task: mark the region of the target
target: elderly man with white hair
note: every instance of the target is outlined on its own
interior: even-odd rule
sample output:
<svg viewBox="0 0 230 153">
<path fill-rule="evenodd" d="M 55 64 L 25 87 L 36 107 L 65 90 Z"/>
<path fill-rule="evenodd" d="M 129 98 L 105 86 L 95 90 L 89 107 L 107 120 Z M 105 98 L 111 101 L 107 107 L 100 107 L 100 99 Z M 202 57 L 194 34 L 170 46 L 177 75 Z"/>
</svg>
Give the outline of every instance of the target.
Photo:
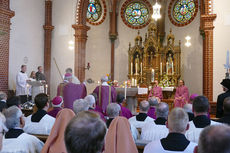
<svg viewBox="0 0 230 153">
<path fill-rule="evenodd" d="M 24 133 L 23 128 L 25 123 L 24 121 L 24 117 L 20 109 L 16 106 L 11 106 L 11 107 L 5 110 L 4 113 L 4 114 L 6 118 L 6 125 L 9 130 L 5 135 L 5 137 L 3 140 L 3 147 L 1 152 L 5 153 L 17 153 L 21 152 L 26 153 L 37 153 L 41 151 L 44 144 L 39 139 L 34 136 Z"/>
<path fill-rule="evenodd" d="M 105 121 L 105 119 L 104 115 L 100 112 L 96 110 L 95 111 L 96 103 L 95 105 L 96 100 L 95 102 L 95 97 L 93 95 L 89 95 L 85 97 L 84 100 L 88 103 L 89 109 L 89 111 L 92 111 L 99 114 L 97 115 L 101 115 L 100 116 L 103 121 Z"/>
<path fill-rule="evenodd" d="M 189 121 L 187 113 L 181 108 L 174 108 L 169 115 L 168 120 L 166 123 L 167 128 L 169 129 L 169 133 L 167 137 L 160 140 L 154 141 L 145 146 L 144 153 L 154 153 L 152 152 L 159 153 L 171 153 L 175 152 L 192 153 L 196 145 L 196 144 L 187 140 L 185 136 L 185 132 L 189 129 Z"/>
<path fill-rule="evenodd" d="M 112 103 L 108 105 L 106 110 L 108 118 L 106 122 L 107 127 L 108 129 L 113 119 L 120 115 L 121 107 L 120 108 L 119 104 L 115 103 Z"/>
<path fill-rule="evenodd" d="M 5 92 L 0 91 L 0 112 L 2 112 L 4 108 L 5 110 L 7 108 L 6 99 L 7 101 L 7 96 Z"/>
<path fill-rule="evenodd" d="M 76 115 L 80 112 L 84 111 L 88 111 L 89 107 L 88 103 L 83 99 L 78 99 L 74 101 L 73 106 L 73 110 Z"/>
<path fill-rule="evenodd" d="M 183 108 L 187 113 L 189 117 L 189 121 L 192 121 L 194 117 L 194 115 L 192 111 L 192 106 L 193 108 L 192 104 L 186 103 L 188 104 L 185 104 Z"/>
<path fill-rule="evenodd" d="M 101 85 L 97 86 L 94 90 L 93 93 L 96 93 L 98 98 L 96 102 L 97 111 L 98 109 L 100 112 L 105 114 L 108 103 L 109 104 L 113 102 L 116 102 L 116 89 L 112 86 L 108 85 L 108 78 L 109 77 L 105 76 L 101 78 Z"/>
</svg>

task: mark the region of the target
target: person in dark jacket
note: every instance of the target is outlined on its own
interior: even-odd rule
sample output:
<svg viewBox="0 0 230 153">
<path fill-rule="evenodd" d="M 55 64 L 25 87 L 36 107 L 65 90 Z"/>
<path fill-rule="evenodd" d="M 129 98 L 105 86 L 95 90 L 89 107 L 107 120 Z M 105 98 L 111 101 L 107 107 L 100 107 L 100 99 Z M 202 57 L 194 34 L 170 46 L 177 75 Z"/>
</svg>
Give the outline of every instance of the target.
<svg viewBox="0 0 230 153">
<path fill-rule="evenodd" d="M 230 125 L 230 97 L 228 97 L 224 99 L 223 105 L 224 113 L 223 117 L 217 120 L 217 122 L 225 123 L 229 125 Z"/>
<path fill-rule="evenodd" d="M 225 79 L 220 83 L 223 87 L 224 93 L 220 94 L 217 99 L 217 106 L 216 117 L 219 118 L 223 117 L 224 112 L 223 109 L 223 103 L 225 98 L 230 97 L 230 79 Z"/>
</svg>

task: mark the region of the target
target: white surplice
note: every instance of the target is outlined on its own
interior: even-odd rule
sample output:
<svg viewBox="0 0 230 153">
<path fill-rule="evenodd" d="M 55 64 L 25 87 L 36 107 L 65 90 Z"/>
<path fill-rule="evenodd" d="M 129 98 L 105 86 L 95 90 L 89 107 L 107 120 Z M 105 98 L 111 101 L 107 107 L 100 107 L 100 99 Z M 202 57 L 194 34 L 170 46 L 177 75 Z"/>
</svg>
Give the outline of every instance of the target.
<svg viewBox="0 0 230 153">
<path fill-rule="evenodd" d="M 17 138 L 13 138 L 7 139 L 3 138 L 3 146 L 1 152 L 2 153 L 40 153 L 44 145 L 44 143 L 39 140 L 39 139 L 34 136 L 24 133 Z"/>
<path fill-rule="evenodd" d="M 27 117 L 26 117 L 25 121 L 25 125 L 23 129 L 26 133 L 33 134 L 45 135 L 49 135 L 51 131 L 55 121 L 55 120 L 56 119 L 51 116 L 47 114 L 39 121 L 41 122 L 32 122 L 31 119 L 32 115 L 31 115 Z"/>
<path fill-rule="evenodd" d="M 22 95 L 26 95 L 29 94 L 29 90 L 27 90 L 27 82 L 26 82 L 28 79 L 28 77 L 26 73 L 19 72 L 16 77 L 16 96 Z"/>
<path fill-rule="evenodd" d="M 150 122 L 154 122 L 154 119 L 153 119 L 148 116 L 146 118 L 144 121 L 138 121 L 136 120 L 136 116 L 132 116 L 134 117 L 129 118 L 129 123 L 135 127 L 136 128 L 142 128 L 146 123 Z"/>
</svg>

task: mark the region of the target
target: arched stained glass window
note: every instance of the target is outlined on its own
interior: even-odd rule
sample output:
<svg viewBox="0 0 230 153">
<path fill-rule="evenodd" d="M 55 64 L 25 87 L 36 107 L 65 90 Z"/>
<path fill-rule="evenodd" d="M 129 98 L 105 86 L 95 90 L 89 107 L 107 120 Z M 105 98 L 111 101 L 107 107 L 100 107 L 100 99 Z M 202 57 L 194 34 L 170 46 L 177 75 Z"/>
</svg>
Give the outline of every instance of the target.
<svg viewBox="0 0 230 153">
<path fill-rule="evenodd" d="M 174 6 L 173 12 L 173 16 L 177 22 L 184 23 L 188 21 L 194 16 L 195 12 L 196 9 L 194 0 L 180 0 L 176 2 Z"/>
<path fill-rule="evenodd" d="M 134 26 L 137 26 L 145 24 L 148 21 L 149 17 L 149 11 L 147 7 L 142 3 L 138 2 L 134 2 L 136 3 L 132 3 L 128 5 L 125 11 L 125 18 L 128 23 Z"/>
<path fill-rule="evenodd" d="M 99 0 L 89 0 L 89 3 L 87 11 L 87 17 L 88 21 L 92 22 L 96 22 L 101 18 L 102 12 L 102 8 L 101 4 Z"/>
<path fill-rule="evenodd" d="M 131 0 L 126 0 L 122 6 L 121 11 L 121 16 L 124 23 L 129 27 L 135 29 L 140 29 L 146 26 L 150 21 L 150 17 L 152 13 L 151 4 L 146 0 L 138 0 L 140 1 L 134 0 L 136 1 Z"/>
</svg>

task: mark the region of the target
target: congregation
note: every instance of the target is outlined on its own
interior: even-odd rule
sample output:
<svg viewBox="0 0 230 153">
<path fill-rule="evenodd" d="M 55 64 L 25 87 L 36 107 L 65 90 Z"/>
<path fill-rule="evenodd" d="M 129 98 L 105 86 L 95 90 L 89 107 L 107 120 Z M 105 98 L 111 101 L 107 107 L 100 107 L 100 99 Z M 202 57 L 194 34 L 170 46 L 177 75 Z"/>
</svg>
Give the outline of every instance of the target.
<svg viewBox="0 0 230 153">
<path fill-rule="evenodd" d="M 217 102 L 217 117 L 213 121 L 210 116 L 210 102 L 205 96 L 194 94 L 189 97 L 188 88 L 184 85 L 184 81 L 180 80 L 179 85 L 176 91 L 174 103 L 174 108 L 170 109 L 168 103 L 162 101 L 162 92 L 156 80 L 155 85 L 149 93 L 148 99 L 142 100 L 139 105 L 139 110 L 137 114 L 132 114 L 130 110 L 126 107 L 126 98 L 123 93 L 117 93 L 115 88 L 109 85 L 107 77 L 101 77 L 101 85 L 97 86 L 92 94 L 86 94 L 86 88 L 84 83 L 80 83 L 78 79 L 72 74 L 72 70 L 68 68 L 64 77 L 64 81 L 58 87 L 57 96 L 52 99 L 45 93 L 39 93 L 34 98 L 34 105 L 33 113 L 25 117 L 22 111 L 21 106 L 25 101 L 27 86 L 28 79 L 26 75 L 26 66 L 23 65 L 17 77 L 18 88 L 16 90 L 16 96 L 7 97 L 4 92 L 0 92 L 0 148 L 2 153 L 105 153 L 136 153 L 140 152 L 149 153 L 230 153 L 230 126 L 229 128 L 230 121 L 229 117 L 230 111 L 230 95 L 229 97 L 230 81 L 225 78 L 221 83 L 224 89 L 224 93 L 219 96 Z M 45 81 L 45 77 L 42 71 L 42 67 L 38 67 L 35 79 Z M 48 137 L 43 141 L 40 136 Z"/>
</svg>

